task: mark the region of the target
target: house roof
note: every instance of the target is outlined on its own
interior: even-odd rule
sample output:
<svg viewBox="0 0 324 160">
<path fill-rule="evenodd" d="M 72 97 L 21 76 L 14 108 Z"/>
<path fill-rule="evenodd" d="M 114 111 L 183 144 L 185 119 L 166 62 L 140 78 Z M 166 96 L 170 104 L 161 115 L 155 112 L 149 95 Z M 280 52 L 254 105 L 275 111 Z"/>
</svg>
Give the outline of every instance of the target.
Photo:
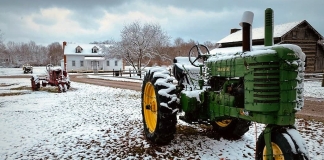
<svg viewBox="0 0 324 160">
<path fill-rule="evenodd" d="M 64 50 L 64 54 L 67 55 L 75 55 L 92 56 L 102 56 L 104 54 L 103 51 L 103 49 L 99 46 L 101 45 L 95 44 L 69 44 L 69 43 L 65 46 Z M 79 45 L 82 49 L 81 53 L 76 53 L 76 49 Z M 92 53 L 92 48 L 93 48 L 96 47 L 99 49 L 97 53 Z"/>
<path fill-rule="evenodd" d="M 283 36 L 290 31 L 306 20 L 301 20 L 303 21 L 299 21 L 287 23 L 279 25 L 274 25 L 274 31 L 273 36 L 274 38 Z M 242 30 L 241 30 L 227 36 L 216 43 L 225 43 L 234 42 L 238 42 L 242 41 Z M 252 29 L 252 39 L 264 39 L 264 27 L 259 27 L 261 28 L 256 28 Z"/>
</svg>

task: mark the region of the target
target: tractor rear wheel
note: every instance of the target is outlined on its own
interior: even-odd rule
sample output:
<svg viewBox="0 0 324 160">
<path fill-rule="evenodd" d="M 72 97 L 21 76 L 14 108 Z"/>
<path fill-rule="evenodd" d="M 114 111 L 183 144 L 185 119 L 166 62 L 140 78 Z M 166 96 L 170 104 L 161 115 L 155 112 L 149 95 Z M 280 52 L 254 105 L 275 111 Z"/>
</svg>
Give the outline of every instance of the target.
<svg viewBox="0 0 324 160">
<path fill-rule="evenodd" d="M 144 131 L 146 138 L 152 142 L 158 144 L 168 144 L 174 137 L 176 130 L 177 116 L 176 118 L 177 110 L 177 97 L 175 93 L 176 87 L 172 84 L 173 78 L 169 77 L 169 72 L 163 68 L 153 68 L 146 75 L 143 82 L 142 89 L 142 97 L 141 95 L 142 103 L 142 115 L 143 119 Z"/>
<path fill-rule="evenodd" d="M 292 128 L 289 129 L 283 128 L 275 130 L 271 133 L 271 143 L 273 154 L 272 159 L 277 160 L 307 160 L 309 159 L 308 154 L 307 148 L 304 143 L 303 140 L 297 130 L 296 130 Z M 267 153 L 266 148 L 264 137 L 264 132 L 262 132 L 259 136 L 256 146 L 256 159 L 259 160 L 264 160 L 268 157 L 266 157 Z"/>
<path fill-rule="evenodd" d="M 216 121 L 215 120 L 212 124 L 214 132 L 215 131 L 225 138 L 232 138 L 237 139 L 244 135 L 249 129 L 250 124 L 251 126 L 251 121 L 235 118 L 226 118 L 228 119 L 224 119 Z"/>
</svg>

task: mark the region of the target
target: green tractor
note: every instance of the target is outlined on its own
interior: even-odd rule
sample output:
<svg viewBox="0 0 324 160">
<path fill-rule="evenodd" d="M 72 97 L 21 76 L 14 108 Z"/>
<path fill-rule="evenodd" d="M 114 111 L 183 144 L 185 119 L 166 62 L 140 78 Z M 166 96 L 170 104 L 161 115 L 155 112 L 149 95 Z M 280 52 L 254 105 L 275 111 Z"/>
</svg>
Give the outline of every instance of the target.
<svg viewBox="0 0 324 160">
<path fill-rule="evenodd" d="M 256 146 L 256 159 L 309 159 L 306 144 L 294 126 L 295 120 L 295 113 L 303 108 L 303 83 L 305 55 L 299 47 L 291 44 L 279 45 L 273 45 L 273 10 L 267 8 L 265 22 L 265 45 L 251 50 L 251 25 L 253 16 L 253 12 L 245 12 L 241 22 L 243 37 L 242 49 L 225 53 L 210 53 L 206 46 L 197 44 L 189 50 L 189 57 L 178 57 L 174 58 L 173 77 L 170 76 L 170 72 L 165 68 L 155 67 L 149 70 L 145 76 L 142 87 L 142 112 L 145 137 L 154 144 L 169 144 L 173 139 L 176 132 L 177 113 L 184 112 L 184 116 L 178 118 L 189 123 L 199 123 L 210 124 L 218 134 L 228 137 L 239 138 L 247 132 L 252 122 L 266 124 L 264 131 L 259 135 Z"/>
</svg>

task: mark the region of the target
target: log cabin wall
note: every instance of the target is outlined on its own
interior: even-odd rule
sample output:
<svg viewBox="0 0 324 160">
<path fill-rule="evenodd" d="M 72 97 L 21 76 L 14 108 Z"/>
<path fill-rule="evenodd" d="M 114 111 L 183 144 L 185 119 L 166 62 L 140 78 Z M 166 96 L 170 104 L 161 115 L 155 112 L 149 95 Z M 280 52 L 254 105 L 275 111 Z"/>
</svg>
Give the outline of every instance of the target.
<svg viewBox="0 0 324 160">
<path fill-rule="evenodd" d="M 324 41 L 318 41 L 316 59 L 315 72 L 323 72 L 324 74 Z"/>
<path fill-rule="evenodd" d="M 318 70 L 323 70 L 323 67 L 321 63 L 323 63 L 323 58 L 321 59 L 318 54 L 317 43 L 320 37 L 319 36 L 309 24 L 305 21 L 293 29 L 281 37 L 281 44 L 294 44 L 300 46 L 302 50 L 306 55 L 305 71 L 308 72 L 315 72 Z"/>
</svg>

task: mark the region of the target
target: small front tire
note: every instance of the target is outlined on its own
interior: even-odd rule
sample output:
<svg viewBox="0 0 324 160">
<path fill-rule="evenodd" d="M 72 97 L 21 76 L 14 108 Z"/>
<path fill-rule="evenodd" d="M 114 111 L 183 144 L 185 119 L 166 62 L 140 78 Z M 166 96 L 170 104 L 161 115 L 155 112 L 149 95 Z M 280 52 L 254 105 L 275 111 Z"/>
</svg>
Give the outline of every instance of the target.
<svg viewBox="0 0 324 160">
<path fill-rule="evenodd" d="M 299 140 L 299 144 L 303 144 L 300 142 L 303 140 L 299 134 L 295 129 L 291 128 L 281 128 L 279 129 L 274 129 L 271 133 L 271 143 L 273 154 L 273 156 L 272 156 L 274 160 L 307 160 L 309 159 L 308 154 L 307 147 L 305 146 L 300 146 L 295 142 Z M 256 160 L 263 160 L 267 158 L 266 156 L 267 154 L 264 136 L 264 132 L 262 132 L 259 136 L 256 146 Z"/>
</svg>

